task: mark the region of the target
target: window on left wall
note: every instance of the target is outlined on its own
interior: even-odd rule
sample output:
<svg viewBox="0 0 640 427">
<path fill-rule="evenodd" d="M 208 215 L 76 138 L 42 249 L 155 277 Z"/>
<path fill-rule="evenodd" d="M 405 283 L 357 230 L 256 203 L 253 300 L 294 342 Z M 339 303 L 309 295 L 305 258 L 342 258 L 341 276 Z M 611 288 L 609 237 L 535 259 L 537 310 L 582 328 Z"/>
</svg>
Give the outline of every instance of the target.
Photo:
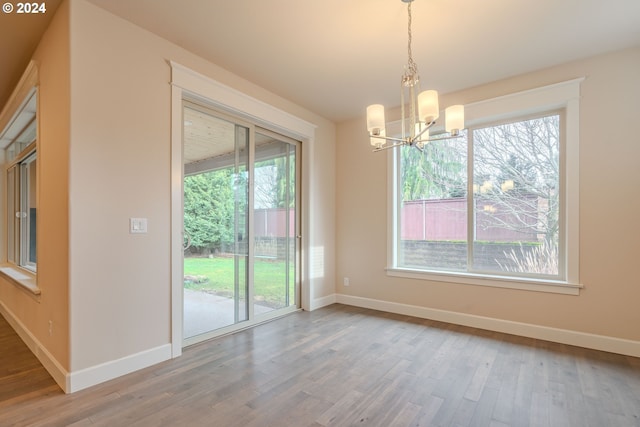
<svg viewBox="0 0 640 427">
<path fill-rule="evenodd" d="M 6 188 L 6 204 L 7 234 L 6 251 L 8 264 L 18 266 L 35 274 L 37 267 L 37 155 L 36 151 L 37 139 L 37 91 L 34 87 L 24 99 L 10 121 L 0 133 L 0 144 L 4 149 Z"/>
</svg>

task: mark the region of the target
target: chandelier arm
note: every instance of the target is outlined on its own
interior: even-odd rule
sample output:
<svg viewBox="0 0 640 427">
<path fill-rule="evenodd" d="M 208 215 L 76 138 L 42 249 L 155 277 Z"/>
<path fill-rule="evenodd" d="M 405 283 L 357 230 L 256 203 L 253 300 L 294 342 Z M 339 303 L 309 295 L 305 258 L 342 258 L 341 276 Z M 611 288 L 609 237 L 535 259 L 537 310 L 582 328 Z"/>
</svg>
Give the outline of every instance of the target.
<svg viewBox="0 0 640 427">
<path fill-rule="evenodd" d="M 409 141 L 405 139 L 395 137 L 391 137 L 379 135 L 373 135 L 370 133 L 369 135 L 371 139 L 372 138 L 380 139 L 397 143 L 405 144 L 409 143 Z"/>
<path fill-rule="evenodd" d="M 419 138 L 433 126 L 434 126 L 436 122 L 435 120 L 425 124 L 425 128 L 423 129 L 416 135 L 412 138 L 410 139 L 413 141 L 421 141 Z"/>
<path fill-rule="evenodd" d="M 383 151 L 397 147 L 401 147 L 406 146 L 413 147 L 420 151 L 421 152 L 423 152 L 423 148 L 422 148 L 414 143 L 414 142 L 410 143 L 407 141 L 401 141 L 394 144 L 386 146 L 382 146 L 374 148 L 372 151 L 375 152 Z"/>
<path fill-rule="evenodd" d="M 393 148 L 407 145 L 408 144 L 404 141 L 400 141 L 400 142 L 390 145 L 379 147 L 373 149 L 373 152 L 377 152 L 387 150 Z"/>
<path fill-rule="evenodd" d="M 457 139 L 463 137 L 463 135 L 459 134 L 457 135 L 452 135 L 444 137 L 439 137 L 416 141 L 414 142 L 433 142 L 437 141 L 446 140 Z"/>
</svg>

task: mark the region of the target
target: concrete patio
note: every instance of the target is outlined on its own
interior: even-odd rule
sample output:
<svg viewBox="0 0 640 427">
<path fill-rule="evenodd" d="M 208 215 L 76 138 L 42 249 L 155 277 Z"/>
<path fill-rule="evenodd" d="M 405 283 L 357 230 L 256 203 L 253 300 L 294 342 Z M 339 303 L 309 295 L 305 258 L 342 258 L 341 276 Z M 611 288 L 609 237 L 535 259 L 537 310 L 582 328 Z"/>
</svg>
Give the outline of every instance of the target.
<svg viewBox="0 0 640 427">
<path fill-rule="evenodd" d="M 183 338 L 190 338 L 223 327 L 228 326 L 234 323 L 234 302 L 232 298 L 225 297 L 188 289 L 184 289 L 184 309 Z M 272 308 L 254 304 L 254 314 L 262 314 L 273 310 Z"/>
</svg>

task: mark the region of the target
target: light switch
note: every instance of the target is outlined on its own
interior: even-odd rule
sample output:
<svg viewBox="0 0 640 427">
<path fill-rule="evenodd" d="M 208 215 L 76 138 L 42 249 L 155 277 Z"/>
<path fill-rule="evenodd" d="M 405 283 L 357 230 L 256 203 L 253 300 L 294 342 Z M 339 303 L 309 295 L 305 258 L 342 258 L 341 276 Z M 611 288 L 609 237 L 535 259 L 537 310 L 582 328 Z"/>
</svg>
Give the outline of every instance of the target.
<svg viewBox="0 0 640 427">
<path fill-rule="evenodd" d="M 130 218 L 130 233 L 133 234 L 147 233 L 147 218 Z"/>
</svg>

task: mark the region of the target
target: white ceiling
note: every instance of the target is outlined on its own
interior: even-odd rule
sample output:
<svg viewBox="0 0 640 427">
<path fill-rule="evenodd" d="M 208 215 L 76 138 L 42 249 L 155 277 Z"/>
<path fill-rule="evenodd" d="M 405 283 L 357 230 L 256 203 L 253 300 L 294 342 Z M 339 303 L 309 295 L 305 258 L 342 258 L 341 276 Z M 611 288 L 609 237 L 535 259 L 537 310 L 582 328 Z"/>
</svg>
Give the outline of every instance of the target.
<svg viewBox="0 0 640 427">
<path fill-rule="evenodd" d="M 46 13 L 36 14 L 24 14 L 0 12 L 0 111 L 1 111 L 26 68 L 43 34 L 62 0 L 46 0 Z M 18 2 L 8 2 L 14 4 Z"/>
<path fill-rule="evenodd" d="M 407 59 L 407 5 L 400 0 L 134 0 L 89 0 L 94 3 L 209 60 L 265 88 L 336 122 L 363 114 L 365 106 L 378 101 L 390 107 L 399 105 L 399 79 Z M 420 70 L 422 89 L 434 88 L 444 93 L 473 86 L 576 59 L 640 44 L 640 0 L 416 0 L 412 3 L 414 58 Z"/>
<path fill-rule="evenodd" d="M 407 5 L 399 0 L 88 0 L 95 4 L 173 42 L 254 83 L 336 122 L 362 115 L 367 104 L 378 102 L 392 107 L 399 105 L 399 81 L 407 56 Z M 413 56 L 420 70 L 422 89 L 434 88 L 443 93 L 470 87 L 565 62 L 601 53 L 640 45 L 640 0 L 414 0 L 413 5 Z"/>
</svg>

